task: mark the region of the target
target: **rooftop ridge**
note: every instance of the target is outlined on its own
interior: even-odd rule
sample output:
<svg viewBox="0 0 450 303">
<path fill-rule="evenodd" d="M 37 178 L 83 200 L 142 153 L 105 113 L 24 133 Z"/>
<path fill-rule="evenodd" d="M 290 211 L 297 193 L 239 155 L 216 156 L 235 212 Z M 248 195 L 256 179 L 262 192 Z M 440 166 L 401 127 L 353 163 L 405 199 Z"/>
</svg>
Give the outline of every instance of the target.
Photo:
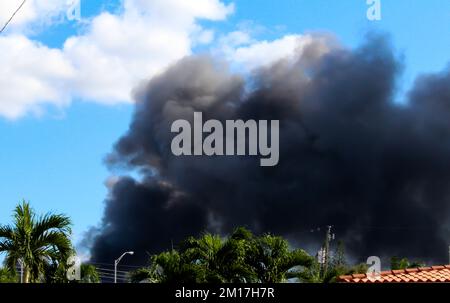
<svg viewBox="0 0 450 303">
<path fill-rule="evenodd" d="M 367 274 L 362 274 L 342 275 L 338 277 L 338 282 L 363 283 L 372 283 L 395 282 L 450 282 L 450 265 L 441 265 L 437 266 L 430 266 L 393 270 L 381 271 L 379 276 L 375 278 L 369 278 Z M 435 272 L 435 275 L 429 277 L 423 273 Z"/>
</svg>

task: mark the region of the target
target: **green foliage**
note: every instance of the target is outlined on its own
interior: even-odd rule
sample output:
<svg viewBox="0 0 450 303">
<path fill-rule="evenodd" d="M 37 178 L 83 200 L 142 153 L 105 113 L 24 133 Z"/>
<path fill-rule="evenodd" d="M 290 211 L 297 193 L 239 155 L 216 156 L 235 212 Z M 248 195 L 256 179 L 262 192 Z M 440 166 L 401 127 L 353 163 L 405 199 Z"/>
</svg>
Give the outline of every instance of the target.
<svg viewBox="0 0 450 303">
<path fill-rule="evenodd" d="M 132 271 L 128 273 L 128 278 L 131 283 L 139 283 L 148 282 L 155 283 L 159 282 L 158 280 L 154 279 L 153 280 L 154 274 L 154 272 L 149 268 L 139 268 L 139 269 Z"/>
<path fill-rule="evenodd" d="M 309 267 L 307 267 L 300 271 L 295 275 L 299 280 L 300 282 L 307 283 L 333 283 L 337 282 L 338 277 L 342 275 L 348 275 L 362 273 L 366 273 L 368 268 L 366 264 L 363 263 L 352 266 L 343 265 L 337 266 L 333 265 L 325 272 L 322 271 L 319 263 L 316 260 L 313 265 Z"/>
<path fill-rule="evenodd" d="M 17 273 L 6 268 L 0 268 L 0 283 L 17 283 L 18 281 Z"/>
<path fill-rule="evenodd" d="M 367 273 L 369 266 L 365 263 L 361 263 L 356 265 L 355 265 L 348 268 L 348 269 L 344 274 L 344 275 L 348 275 L 357 274 Z"/>
<path fill-rule="evenodd" d="M 59 262 L 55 262 L 47 263 L 44 269 L 43 280 L 47 283 L 100 283 L 101 281 L 100 276 L 95 266 L 88 264 L 81 264 L 80 272 L 81 280 L 77 281 L 69 281 L 67 277 L 67 272 L 69 268 L 72 264 L 68 264 L 67 260 L 62 260 Z"/>
<path fill-rule="evenodd" d="M 191 264 L 185 261 L 177 250 L 170 251 L 151 256 L 150 267 L 139 269 L 130 273 L 130 281 L 136 283 L 144 281 L 155 283 L 197 283 L 204 282 L 205 271 L 199 264 Z"/>
<path fill-rule="evenodd" d="M 361 273 L 366 273 L 368 269 L 367 265 L 363 263 L 352 266 L 347 265 L 345 254 L 345 249 L 343 241 L 339 241 L 336 249 L 331 259 L 327 270 L 326 271 L 322 268 L 320 263 L 316 260 L 314 260 L 311 266 L 301 268 L 300 270 L 291 274 L 291 276 L 298 278 L 300 282 L 307 283 L 333 283 L 337 282 L 337 278 L 342 275 L 347 275 Z"/>
<path fill-rule="evenodd" d="M 310 266 L 314 259 L 302 250 L 291 250 L 286 240 L 280 237 L 265 235 L 257 237 L 244 228 L 237 228 L 229 237 L 225 238 L 207 233 L 198 238 L 191 237 L 184 241 L 178 250 L 174 250 L 151 256 L 150 267 L 137 270 L 130 274 L 130 282 L 138 282 L 142 281 L 166 283 L 239 283 L 254 282 L 273 283 L 282 282 L 286 280 L 291 269 L 297 266 Z"/>
<path fill-rule="evenodd" d="M 199 283 L 204 281 L 205 271 L 199 264 L 186 262 L 186 257 L 175 250 L 164 252 L 151 258 L 153 280 L 164 283 Z"/>
<path fill-rule="evenodd" d="M 319 263 L 315 259 L 312 264 L 308 267 L 304 267 L 297 271 L 291 273 L 291 277 L 294 278 L 298 278 L 300 282 L 307 283 L 322 283 L 326 280 L 323 276 L 321 271 L 321 267 Z"/>
<path fill-rule="evenodd" d="M 416 268 L 425 266 L 425 263 L 421 262 L 411 262 L 406 258 L 400 258 L 396 256 L 395 256 L 391 258 L 391 270 L 395 270 L 412 268 Z"/>
<path fill-rule="evenodd" d="M 244 282 L 256 280 L 256 276 L 250 267 L 246 262 L 248 253 L 253 237 L 251 233 L 242 229 L 237 229 L 228 239 L 223 239 L 216 235 L 206 234 L 197 239 L 192 237 L 186 240 L 182 245 L 180 249 L 185 263 L 196 265 L 202 273 L 202 282 L 214 283 L 235 282 Z"/>
<path fill-rule="evenodd" d="M 73 250 L 70 240 L 71 228 L 71 222 L 69 218 L 63 215 L 47 214 L 38 218 L 28 203 L 24 201 L 15 208 L 13 215 L 14 221 L 12 225 L 6 226 L 0 226 L 0 253 L 5 252 L 5 266 L 13 272 L 19 261 L 22 261 L 24 265 L 24 282 L 38 282 L 42 280 L 49 268 L 53 268 L 56 273 L 57 265 L 66 260 Z"/>
<path fill-rule="evenodd" d="M 294 250 L 290 250 L 287 240 L 286 240 L 281 237 L 269 235 L 265 235 L 254 239 L 251 252 L 248 256 L 249 262 L 256 273 L 258 278 L 258 282 L 267 283 L 276 283 L 285 281 L 287 278 L 288 271 L 298 266 L 308 267 L 312 265 L 315 260 L 304 251 L 300 249 Z"/>
<path fill-rule="evenodd" d="M 68 281 L 66 275 L 67 271 L 66 260 L 48 260 L 50 261 L 44 263 L 43 268 L 43 272 L 41 275 L 41 279 L 39 279 L 43 282 L 50 283 L 67 283 Z"/>
<path fill-rule="evenodd" d="M 345 248 L 344 243 L 341 239 L 339 242 L 338 240 L 336 251 L 334 257 L 332 261 L 332 266 L 335 267 L 346 267 L 347 265 L 346 259 L 345 256 Z"/>
<path fill-rule="evenodd" d="M 101 281 L 100 276 L 95 266 L 88 264 L 82 264 L 81 267 L 81 279 L 80 283 L 100 283 Z"/>
</svg>

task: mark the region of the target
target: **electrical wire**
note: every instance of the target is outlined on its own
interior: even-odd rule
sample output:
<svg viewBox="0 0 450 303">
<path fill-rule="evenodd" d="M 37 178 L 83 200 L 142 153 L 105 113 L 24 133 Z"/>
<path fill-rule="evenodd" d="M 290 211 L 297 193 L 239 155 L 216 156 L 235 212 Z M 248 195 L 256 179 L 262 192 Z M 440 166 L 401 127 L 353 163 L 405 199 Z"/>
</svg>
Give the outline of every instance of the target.
<svg viewBox="0 0 450 303">
<path fill-rule="evenodd" d="M 90 261 L 85 264 L 100 265 L 113 266 L 113 264 L 109 263 L 93 262 Z M 135 265 L 125 265 L 119 264 L 118 267 L 122 267 L 135 268 L 139 268 L 146 267 L 146 265 L 139 266 Z"/>
<path fill-rule="evenodd" d="M 0 34 L 4 33 L 3 32 L 15 16 L 24 5 L 25 4 L 27 0 L 23 0 L 23 2 L 21 4 L 12 15 L 0 30 Z"/>
</svg>

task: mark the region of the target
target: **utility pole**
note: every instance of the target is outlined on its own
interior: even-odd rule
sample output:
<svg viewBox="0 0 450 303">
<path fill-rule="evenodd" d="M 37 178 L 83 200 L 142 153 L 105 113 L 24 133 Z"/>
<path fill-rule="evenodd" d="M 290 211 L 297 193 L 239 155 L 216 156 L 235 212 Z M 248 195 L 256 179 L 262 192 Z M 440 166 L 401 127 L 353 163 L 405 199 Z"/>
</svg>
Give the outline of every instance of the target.
<svg viewBox="0 0 450 303">
<path fill-rule="evenodd" d="M 335 235 L 331 233 L 332 226 L 330 224 L 327 228 L 324 246 L 324 255 L 323 272 L 324 274 L 327 272 L 329 263 L 330 261 L 330 244 L 331 240 L 334 240 L 335 236 Z"/>
<path fill-rule="evenodd" d="M 23 262 L 20 258 L 19 260 L 20 266 L 20 282 L 22 285 L 23 281 Z"/>
</svg>

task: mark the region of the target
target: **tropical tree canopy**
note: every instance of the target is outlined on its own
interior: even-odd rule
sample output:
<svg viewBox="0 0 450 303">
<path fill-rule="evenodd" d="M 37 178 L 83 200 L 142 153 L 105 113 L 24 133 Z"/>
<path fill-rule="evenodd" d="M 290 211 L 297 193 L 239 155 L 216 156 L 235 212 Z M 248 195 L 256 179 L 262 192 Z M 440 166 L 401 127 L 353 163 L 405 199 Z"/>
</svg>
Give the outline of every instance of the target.
<svg viewBox="0 0 450 303">
<path fill-rule="evenodd" d="M 16 274 L 7 268 L 0 268 L 0 283 L 16 283 L 18 280 L 18 278 Z"/>
<path fill-rule="evenodd" d="M 302 250 L 292 250 L 285 239 L 267 234 L 259 237 L 254 236 L 251 232 L 243 228 L 237 228 L 228 238 L 221 238 L 220 236 L 207 233 L 198 238 L 190 237 L 181 244 L 179 249 L 161 253 L 150 258 L 150 267 L 134 271 L 129 278 L 133 282 L 142 281 L 168 283 L 174 282 L 183 283 L 210 283 L 251 282 L 274 283 L 286 281 L 289 270 L 299 266 L 309 267 L 314 259 Z"/>
<path fill-rule="evenodd" d="M 367 264 L 362 263 L 352 266 L 347 265 L 347 262 L 345 258 L 345 250 L 343 241 L 338 241 L 336 249 L 332 254 L 331 260 L 327 267 L 323 266 L 317 260 L 313 260 L 313 263 L 308 267 L 304 267 L 299 270 L 295 272 L 290 273 L 290 276 L 297 278 L 300 282 L 309 283 L 332 283 L 336 282 L 338 277 L 342 275 L 348 275 L 353 274 L 366 273 L 368 268 Z"/>
<path fill-rule="evenodd" d="M 71 231 L 71 222 L 68 217 L 60 214 L 53 214 L 49 213 L 38 217 L 28 203 L 24 201 L 15 208 L 13 215 L 13 225 L 0 226 L 0 253 L 7 253 L 4 262 L 6 267 L 12 272 L 16 272 L 16 265 L 21 261 L 23 265 L 24 275 L 24 282 L 38 282 L 41 278 L 45 279 L 44 272 L 50 267 L 57 268 L 59 264 L 64 264 L 67 259 L 73 252 L 70 239 Z"/>
<path fill-rule="evenodd" d="M 425 266 L 425 263 L 418 261 L 412 262 L 410 261 L 406 258 L 402 258 L 395 256 L 391 258 L 391 270 L 395 270 L 412 268 L 416 268 Z"/>
<path fill-rule="evenodd" d="M 81 283 L 100 283 L 101 281 L 100 276 L 95 266 L 90 264 L 82 264 L 81 267 Z"/>
<path fill-rule="evenodd" d="M 310 267 L 312 264 L 314 259 L 310 256 L 302 249 L 290 250 L 288 242 L 284 238 L 267 234 L 255 239 L 250 254 L 248 254 L 249 262 L 252 266 L 257 274 L 258 278 L 258 282 L 267 283 L 276 283 L 286 281 L 288 272 L 296 267 Z"/>
</svg>

